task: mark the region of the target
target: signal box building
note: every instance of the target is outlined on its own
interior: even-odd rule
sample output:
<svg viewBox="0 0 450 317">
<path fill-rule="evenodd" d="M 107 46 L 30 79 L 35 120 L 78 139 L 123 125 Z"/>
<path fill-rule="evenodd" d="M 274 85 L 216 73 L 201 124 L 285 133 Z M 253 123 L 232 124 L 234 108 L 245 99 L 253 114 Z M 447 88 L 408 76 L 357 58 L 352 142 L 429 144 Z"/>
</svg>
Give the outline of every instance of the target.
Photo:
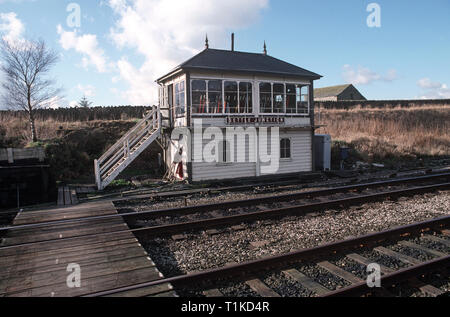
<svg viewBox="0 0 450 317">
<path fill-rule="evenodd" d="M 159 87 L 159 104 L 100 158 L 95 161 L 96 182 L 100 190 L 109 185 L 134 159 L 154 142 L 158 142 L 164 150 L 164 160 L 170 175 L 178 179 L 195 182 L 249 178 L 310 172 L 314 170 L 314 95 L 314 81 L 320 79 L 320 75 L 267 55 L 266 45 L 263 53 L 249 53 L 232 50 L 210 49 L 207 42 L 204 50 L 157 80 Z M 211 153 L 215 159 L 206 158 L 205 153 Z M 218 138 L 217 133 L 223 134 L 224 138 Z"/>
<path fill-rule="evenodd" d="M 173 129 L 186 128 L 191 136 L 190 141 L 185 137 L 167 137 L 165 141 L 165 160 L 169 169 L 179 178 L 186 179 L 194 182 L 257 177 L 272 174 L 292 174 L 313 171 L 314 110 L 313 103 L 314 80 L 321 79 L 320 75 L 267 55 L 266 46 L 261 54 L 224 50 L 210 49 L 207 44 L 205 50 L 180 65 L 156 81 L 160 86 L 159 100 L 166 137 Z M 211 141 L 198 136 L 210 127 L 220 128 L 225 136 L 228 129 L 244 128 L 256 131 L 256 138 L 246 135 L 246 142 L 217 141 L 217 159 L 214 163 L 206 160 L 195 160 L 199 152 L 204 151 Z M 259 155 L 253 156 L 262 136 L 267 138 L 269 143 L 273 141 L 270 137 L 270 127 L 279 127 L 279 135 L 275 146 L 279 152 L 279 165 L 277 169 L 267 172 Z M 193 128 L 201 120 L 202 130 Z M 245 161 L 238 160 L 238 155 L 245 156 Z M 267 135 L 263 133 L 262 128 L 269 128 Z M 272 150 L 268 144 L 268 154 Z"/>
</svg>

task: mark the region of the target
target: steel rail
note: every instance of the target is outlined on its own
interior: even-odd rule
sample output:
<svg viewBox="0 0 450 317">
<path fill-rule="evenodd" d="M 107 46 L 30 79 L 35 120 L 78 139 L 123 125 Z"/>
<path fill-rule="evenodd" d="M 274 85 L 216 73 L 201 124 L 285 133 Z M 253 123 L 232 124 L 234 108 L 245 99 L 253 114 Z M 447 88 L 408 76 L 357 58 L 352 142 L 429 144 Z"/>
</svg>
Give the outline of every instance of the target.
<svg viewBox="0 0 450 317">
<path fill-rule="evenodd" d="M 404 281 L 435 270 L 441 270 L 442 268 L 446 268 L 450 266 L 450 255 L 426 262 L 425 262 L 381 276 L 380 281 L 383 288 L 383 285 L 392 285 L 396 283 Z M 348 287 L 325 294 L 320 297 L 355 297 L 360 296 L 371 293 L 378 290 L 380 288 L 370 288 L 365 281 L 360 283 L 354 284 Z"/>
<path fill-rule="evenodd" d="M 177 287 L 185 286 L 189 286 L 195 283 L 205 286 L 212 284 L 218 280 L 238 279 L 239 281 L 256 277 L 263 271 L 267 271 L 281 269 L 298 262 L 320 258 L 321 256 L 335 253 L 374 245 L 386 240 L 396 240 L 404 238 L 406 234 L 413 235 L 420 233 L 426 230 L 441 230 L 450 226 L 450 216 L 444 217 L 399 227 L 346 240 L 330 243 L 323 245 L 290 253 L 279 255 L 232 265 L 220 268 L 211 269 L 199 272 L 137 284 L 86 295 L 83 297 L 92 297 L 107 296 L 123 292 L 169 283 Z"/>
<path fill-rule="evenodd" d="M 326 208 L 346 206 L 374 201 L 378 200 L 382 198 L 391 197 L 408 194 L 415 194 L 439 189 L 450 188 L 450 183 L 444 183 L 444 184 L 424 186 L 394 191 L 388 191 L 379 193 L 363 195 L 320 202 L 297 205 L 275 209 L 266 210 L 229 216 L 178 223 L 158 226 L 140 228 L 131 230 L 136 235 L 148 237 L 155 236 L 162 234 L 171 234 L 199 229 L 206 229 L 226 225 L 238 224 L 249 221 L 267 219 L 273 219 L 290 215 L 294 215 L 298 216 L 302 215 Z"/>
<path fill-rule="evenodd" d="M 14 226 L 9 226 L 0 228 L 0 233 L 8 231 L 20 230 L 32 228 L 46 227 L 54 225 L 66 224 L 79 222 L 98 220 L 107 220 L 121 217 L 130 222 L 138 220 L 148 220 L 161 217 L 187 215 L 202 212 L 206 212 L 216 210 L 253 206 L 260 204 L 264 204 L 276 202 L 284 202 L 302 199 L 315 198 L 323 196 L 352 191 L 360 191 L 376 187 L 418 182 L 423 181 L 428 181 L 450 177 L 450 173 L 405 178 L 353 185 L 310 191 L 280 195 L 267 196 L 243 200 L 227 201 L 219 203 L 198 205 L 166 209 L 150 210 L 139 212 L 121 213 L 110 215 L 85 217 L 29 224 Z"/>
<path fill-rule="evenodd" d="M 294 214 L 297 216 L 306 214 L 314 211 L 337 206 L 346 206 L 378 200 L 382 198 L 391 197 L 408 194 L 414 194 L 432 191 L 439 189 L 450 188 L 450 183 L 438 184 L 412 188 L 378 193 L 338 199 L 292 206 L 276 209 L 272 209 L 261 211 L 230 216 L 186 222 L 157 226 L 153 226 L 128 230 L 123 230 L 94 234 L 74 236 L 60 239 L 36 241 L 31 243 L 27 243 L 1 247 L 0 250 L 27 245 L 48 242 L 57 242 L 65 240 L 71 240 L 79 238 L 97 237 L 114 235 L 127 232 L 132 233 L 136 236 L 145 238 L 168 234 L 191 231 L 197 229 L 205 229 L 227 225 L 239 224 L 245 222 L 266 219 L 274 219 Z"/>
</svg>

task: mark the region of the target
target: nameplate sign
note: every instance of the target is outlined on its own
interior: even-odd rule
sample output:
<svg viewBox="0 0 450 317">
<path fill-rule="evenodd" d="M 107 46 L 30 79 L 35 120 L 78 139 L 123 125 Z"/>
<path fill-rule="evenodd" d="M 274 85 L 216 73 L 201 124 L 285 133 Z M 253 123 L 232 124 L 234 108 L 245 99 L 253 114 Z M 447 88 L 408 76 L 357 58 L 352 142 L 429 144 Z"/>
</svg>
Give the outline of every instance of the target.
<svg viewBox="0 0 450 317">
<path fill-rule="evenodd" d="M 283 117 L 227 117 L 227 123 L 230 124 L 284 124 L 285 122 L 285 118 Z"/>
</svg>

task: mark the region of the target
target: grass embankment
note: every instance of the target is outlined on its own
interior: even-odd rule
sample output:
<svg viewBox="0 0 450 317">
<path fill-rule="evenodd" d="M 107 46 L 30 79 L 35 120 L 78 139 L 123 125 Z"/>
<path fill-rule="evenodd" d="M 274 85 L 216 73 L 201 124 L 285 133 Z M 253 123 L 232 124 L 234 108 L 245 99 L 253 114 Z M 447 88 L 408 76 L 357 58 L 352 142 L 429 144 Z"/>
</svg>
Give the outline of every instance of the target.
<svg viewBox="0 0 450 317">
<path fill-rule="evenodd" d="M 125 133 L 136 124 L 137 119 L 110 121 L 60 122 L 52 119 L 36 121 L 37 133 L 40 141 L 32 144 L 29 137 L 27 120 L 4 118 L 0 118 L 0 147 L 14 147 L 18 148 L 25 147 L 41 146 L 45 148 L 48 161 L 52 167 L 51 169 L 54 174 L 56 180 L 71 183 L 94 183 L 94 172 L 93 161 L 98 158 Z M 134 170 L 145 170 L 152 174 L 154 170 L 154 157 L 155 153 L 150 150 L 143 153 L 140 158 L 133 163 L 127 171 L 132 176 Z"/>
<path fill-rule="evenodd" d="M 356 108 L 348 110 L 329 109 L 320 111 L 316 116 L 318 123 L 327 126 L 320 129 L 317 133 L 330 134 L 336 145 L 347 145 L 354 150 L 358 159 L 368 162 L 376 161 L 394 166 L 413 161 L 417 162 L 422 159 L 439 158 L 449 159 L 450 155 L 450 105 L 429 105 L 424 107 L 402 108 L 388 108 L 366 109 Z"/>
</svg>

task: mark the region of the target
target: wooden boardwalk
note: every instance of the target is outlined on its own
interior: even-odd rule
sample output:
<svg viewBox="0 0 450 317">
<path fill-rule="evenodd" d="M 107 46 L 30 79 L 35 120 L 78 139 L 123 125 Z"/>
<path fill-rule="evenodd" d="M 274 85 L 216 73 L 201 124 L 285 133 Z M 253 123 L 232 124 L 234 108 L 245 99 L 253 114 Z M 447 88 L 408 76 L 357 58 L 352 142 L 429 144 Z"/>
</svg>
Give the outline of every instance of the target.
<svg viewBox="0 0 450 317">
<path fill-rule="evenodd" d="M 145 282 L 157 280 L 163 277 L 133 234 L 127 231 L 128 227 L 121 218 L 108 219 L 61 224 L 43 227 L 9 231 L 0 248 L 0 297 L 22 297 L 26 296 L 61 297 L 80 296 Z M 118 214 L 111 202 L 100 202 L 61 208 L 23 212 L 16 217 L 14 225 L 34 224 L 44 222 L 73 219 L 83 217 Z M 116 296 L 175 296 L 170 284 L 122 293 Z M 73 271 L 68 269 L 70 264 L 78 265 L 81 270 L 80 279 L 81 283 L 80 287 L 69 287 L 67 281 Z M 120 233 L 112 232 L 124 231 Z"/>
</svg>

